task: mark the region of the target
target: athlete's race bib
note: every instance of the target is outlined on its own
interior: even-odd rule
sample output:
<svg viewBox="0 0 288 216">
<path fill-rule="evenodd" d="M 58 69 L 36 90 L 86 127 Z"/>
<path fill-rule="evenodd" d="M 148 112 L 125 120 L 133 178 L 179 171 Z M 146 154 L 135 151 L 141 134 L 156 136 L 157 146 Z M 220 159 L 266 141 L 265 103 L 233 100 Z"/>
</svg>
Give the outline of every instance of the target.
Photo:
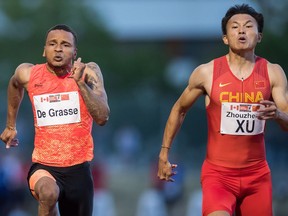
<svg viewBox="0 0 288 216">
<path fill-rule="evenodd" d="M 260 120 L 256 117 L 257 115 L 257 110 L 264 105 L 258 104 L 236 103 L 223 102 L 222 104 L 221 115 L 221 123 L 220 130 L 221 134 L 240 135 L 256 135 L 262 133 L 263 133 L 265 125 L 265 120 Z"/>
<path fill-rule="evenodd" d="M 80 112 L 80 106 L 78 92 L 66 92 L 64 93 L 46 94 L 42 95 L 38 95 L 33 97 L 34 102 L 37 125 L 39 126 L 58 125 L 65 124 L 76 123 L 81 121 Z"/>
</svg>

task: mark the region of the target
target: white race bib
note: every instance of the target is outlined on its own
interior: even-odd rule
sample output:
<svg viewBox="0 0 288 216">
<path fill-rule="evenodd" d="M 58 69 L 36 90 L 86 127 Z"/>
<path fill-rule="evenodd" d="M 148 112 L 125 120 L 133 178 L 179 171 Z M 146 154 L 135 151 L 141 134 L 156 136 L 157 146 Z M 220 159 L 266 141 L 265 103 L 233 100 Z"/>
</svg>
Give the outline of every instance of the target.
<svg viewBox="0 0 288 216">
<path fill-rule="evenodd" d="M 221 119 L 220 132 L 221 134 L 240 135 L 256 135 L 262 133 L 263 133 L 265 125 L 265 120 L 259 120 L 257 117 L 257 110 L 264 105 L 258 104 L 236 103 L 223 102 L 222 104 L 221 113 Z"/>
<path fill-rule="evenodd" d="M 79 99 L 78 92 L 64 92 L 66 93 L 45 94 L 41 95 L 33 96 L 35 111 L 36 118 L 38 126 L 59 125 L 64 124 L 76 123 L 81 121 L 80 110 L 80 104 Z"/>
</svg>

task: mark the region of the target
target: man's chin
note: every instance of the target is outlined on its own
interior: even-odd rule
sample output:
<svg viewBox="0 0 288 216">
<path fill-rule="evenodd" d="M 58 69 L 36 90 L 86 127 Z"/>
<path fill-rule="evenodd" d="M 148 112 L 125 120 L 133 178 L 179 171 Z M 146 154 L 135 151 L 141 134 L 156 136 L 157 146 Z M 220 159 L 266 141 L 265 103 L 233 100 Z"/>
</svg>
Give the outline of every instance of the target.
<svg viewBox="0 0 288 216">
<path fill-rule="evenodd" d="M 65 64 L 61 61 L 62 62 L 56 61 L 54 61 L 50 63 L 51 66 L 55 68 L 64 68 L 65 66 Z"/>
</svg>

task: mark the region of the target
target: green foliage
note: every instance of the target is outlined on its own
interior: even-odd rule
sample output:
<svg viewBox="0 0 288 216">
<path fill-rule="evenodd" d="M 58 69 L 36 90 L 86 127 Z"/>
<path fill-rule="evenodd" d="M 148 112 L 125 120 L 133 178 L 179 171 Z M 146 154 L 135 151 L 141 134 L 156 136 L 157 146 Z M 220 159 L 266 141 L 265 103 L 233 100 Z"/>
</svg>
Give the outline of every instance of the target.
<svg viewBox="0 0 288 216">
<path fill-rule="evenodd" d="M 259 45 L 257 49 L 257 53 L 261 56 L 266 58 L 272 63 L 276 63 L 280 65 L 284 70 L 287 76 L 288 74 L 288 60 L 287 62 L 288 50 L 287 40 L 288 34 L 288 28 L 286 28 L 285 33 L 282 35 L 276 35 L 270 32 L 268 32 L 264 33 L 264 37 L 262 42 Z"/>
<path fill-rule="evenodd" d="M 17 66 L 22 62 L 41 63 L 45 61 L 42 55 L 46 31 L 52 26 L 59 23 L 66 23 L 77 31 L 79 39 L 78 54 L 85 62 L 94 61 L 99 64 L 103 74 L 111 110 L 111 117 L 109 123 L 112 132 L 123 125 L 124 121 L 137 126 L 147 139 L 154 136 L 160 139 L 169 110 L 182 90 L 173 88 L 166 82 L 164 73 L 168 63 L 175 53 L 167 52 L 168 41 L 155 42 L 135 41 L 118 41 L 104 29 L 105 24 L 95 12 L 90 9 L 91 5 L 85 5 L 82 1 L 70 0 L 42 0 L 37 1 L 29 0 L 0 1 L 1 11 L 8 20 L 3 20 L 0 26 L 0 62 L 1 74 L 0 85 L 2 92 L 6 92 L 8 81 Z M 288 37 L 287 27 L 281 37 L 270 32 L 265 32 L 264 38 L 257 48 L 257 53 L 273 62 L 278 63 L 288 72 L 286 37 Z M 185 52 L 197 57 L 197 61 L 202 63 L 226 53 L 226 48 L 220 40 L 203 42 L 188 40 L 175 43 L 178 49 L 179 43 L 182 50 L 190 50 Z M 27 99 L 21 108 L 26 111 L 31 109 Z M 195 118 L 200 118 L 198 114 Z"/>
</svg>

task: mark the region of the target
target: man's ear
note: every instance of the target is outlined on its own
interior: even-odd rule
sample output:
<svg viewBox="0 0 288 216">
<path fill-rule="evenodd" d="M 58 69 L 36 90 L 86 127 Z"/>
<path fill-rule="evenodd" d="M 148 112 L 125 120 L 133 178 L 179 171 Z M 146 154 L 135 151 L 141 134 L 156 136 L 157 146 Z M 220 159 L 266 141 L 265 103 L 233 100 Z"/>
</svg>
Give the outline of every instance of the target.
<svg viewBox="0 0 288 216">
<path fill-rule="evenodd" d="M 74 58 L 73 56 L 74 60 L 76 60 L 77 54 L 77 48 L 75 48 L 74 53 Z"/>
<path fill-rule="evenodd" d="M 228 45 L 228 40 L 226 35 L 222 35 L 222 39 L 224 44 L 227 45 Z"/>
<path fill-rule="evenodd" d="M 263 37 L 263 33 L 259 33 L 258 36 L 258 43 L 260 43 L 261 42 Z"/>
</svg>

